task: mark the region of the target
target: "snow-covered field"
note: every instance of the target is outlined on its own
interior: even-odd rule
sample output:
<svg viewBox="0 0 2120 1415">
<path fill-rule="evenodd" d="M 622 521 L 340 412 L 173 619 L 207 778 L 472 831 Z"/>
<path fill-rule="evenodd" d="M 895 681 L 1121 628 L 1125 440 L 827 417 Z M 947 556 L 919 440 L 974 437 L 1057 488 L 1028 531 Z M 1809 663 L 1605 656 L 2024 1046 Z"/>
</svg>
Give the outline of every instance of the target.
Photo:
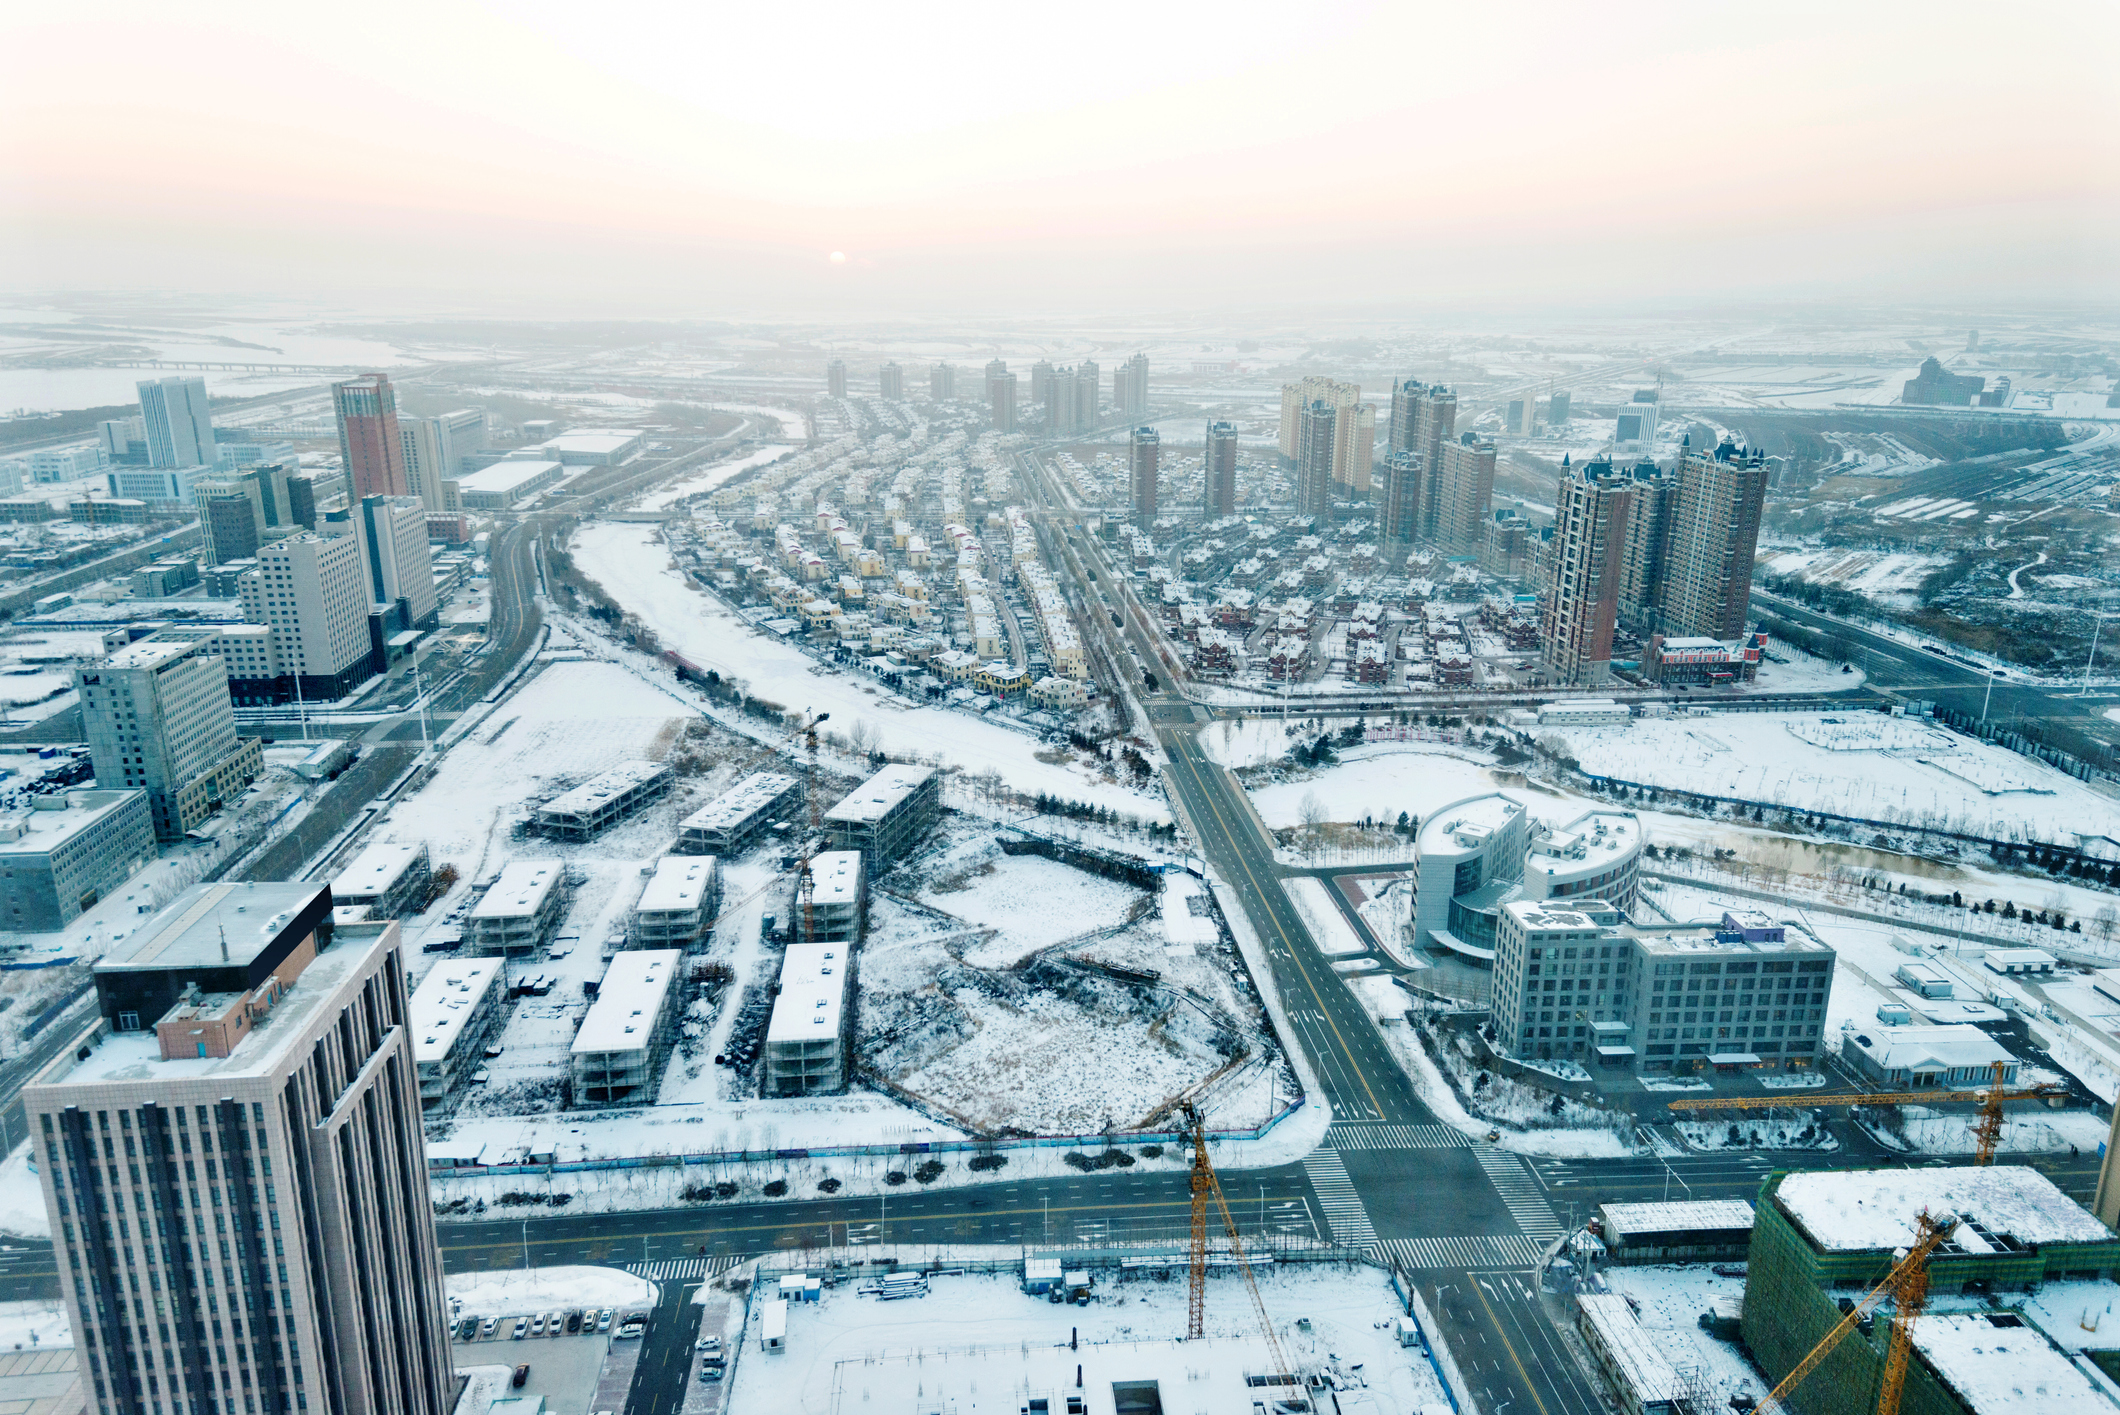
<svg viewBox="0 0 2120 1415">
<path fill-rule="evenodd" d="M 731 1408 L 825 1415 L 842 1408 L 971 1410 L 1036 1394 L 1053 1398 L 1073 1387 L 1078 1363 L 1093 1372 L 1099 1386 L 1132 1379 L 1158 1381 L 1165 1410 L 1226 1409 L 1249 1395 L 1241 1377 L 1262 1367 L 1263 1345 L 1252 1305 L 1234 1274 L 1208 1279 L 1204 1342 L 1185 1342 L 1187 1284 L 1139 1276 L 1122 1281 L 1100 1270 L 1089 1306 L 1059 1305 L 1023 1292 L 1014 1273 L 966 1274 L 931 1278 L 926 1297 L 886 1303 L 859 1294 L 853 1284 L 826 1289 L 821 1303 L 790 1306 L 785 1354 L 767 1355 L 756 1348 L 763 1303 L 754 1303 L 730 1394 Z M 1327 1368 L 1347 1387 L 1340 1408 L 1416 1415 L 1450 1408 L 1421 1350 L 1399 1347 L 1390 1324 L 1403 1311 L 1379 1269 L 1343 1264 L 1286 1264 L 1257 1269 L 1259 1294 L 1282 1350 L 1295 1362 Z M 1364 1391 L 1370 1403 L 1350 1406 L 1353 1391 Z M 1015 1258 L 1014 1249 L 989 1251 L 999 1259 Z"/>
<path fill-rule="evenodd" d="M 1270 829 L 1301 825 L 1303 797 L 1313 792 L 1326 807 L 1331 820 L 1343 822 L 1371 818 L 1392 821 L 1402 810 L 1424 820 L 1431 812 L 1458 800 L 1497 790 L 1495 774 L 1482 763 L 1488 759 L 1476 751 L 1425 744 L 1380 743 L 1352 748 L 1342 754 L 1341 764 L 1319 771 L 1306 780 L 1261 787 L 1249 793 L 1254 806 Z"/>
<path fill-rule="evenodd" d="M 688 585 L 674 568 L 652 525 L 597 522 L 580 528 L 573 543 L 577 565 L 627 609 L 639 615 L 665 645 L 694 663 L 746 682 L 753 694 L 791 709 L 831 712 L 834 728 L 843 734 L 865 722 L 877 732 L 882 751 L 933 759 L 974 772 L 993 767 L 1016 790 L 1102 805 L 1149 820 L 1168 820 L 1168 811 L 1161 799 L 1094 776 L 1078 766 L 1037 761 L 1044 744 L 1032 735 L 946 709 L 911 705 L 887 694 L 862 676 L 846 671 L 827 672 L 798 649 L 760 633 L 707 594 Z"/>
<path fill-rule="evenodd" d="M 2120 835 L 2120 803 L 2044 764 L 1932 724 L 1870 713 L 1784 714 L 1762 713 L 1637 720 L 1624 726 L 1541 729 L 1564 738 L 1586 772 L 1653 786 L 1696 791 L 1871 819 L 1900 820 L 2002 838 L 2052 835 L 2059 820 L 2084 833 Z"/>
<path fill-rule="evenodd" d="M 655 1299 L 655 1284 L 614 1267 L 581 1265 L 506 1269 L 456 1273 L 445 1276 L 445 1293 L 458 1304 L 461 1315 L 506 1315 L 594 1306 L 617 1309 L 651 1305 Z"/>
<path fill-rule="evenodd" d="M 1836 549 L 1806 549 L 1781 552 L 1765 562 L 1764 571 L 1777 575 L 1794 575 L 1809 583 L 1829 585 L 1860 593 L 1883 602 L 1911 606 L 1913 594 L 1931 572 L 1947 562 L 1947 556 L 1926 553 Z"/>
<path fill-rule="evenodd" d="M 796 450 L 791 446 L 774 445 L 759 449 L 745 456 L 720 463 L 642 496 L 634 504 L 638 509 L 652 511 L 663 510 L 690 496 L 710 491 L 722 485 L 744 471 L 779 460 Z"/>
</svg>

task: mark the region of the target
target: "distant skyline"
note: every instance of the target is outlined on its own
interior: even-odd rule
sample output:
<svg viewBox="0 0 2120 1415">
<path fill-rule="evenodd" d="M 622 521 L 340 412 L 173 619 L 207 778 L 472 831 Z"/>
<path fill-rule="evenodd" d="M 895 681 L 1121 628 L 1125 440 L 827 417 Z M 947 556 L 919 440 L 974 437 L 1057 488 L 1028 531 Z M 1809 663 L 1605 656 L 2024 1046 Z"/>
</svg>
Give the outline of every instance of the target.
<svg viewBox="0 0 2120 1415">
<path fill-rule="evenodd" d="M 516 317 L 814 315 L 1396 307 L 1605 308 L 1696 300 L 2108 303 L 2120 297 L 2120 98 L 2104 64 L 2120 39 L 2120 8 L 2107 3 L 1638 6 L 1073 5 L 1066 17 L 970 5 L 757 7 L 531 3 L 370 4 L 350 26 L 343 11 L 212 3 L 182 8 L 88 0 L 0 17 L 0 286 L 12 291 L 119 289 L 293 296 L 403 312 L 426 303 Z"/>
</svg>

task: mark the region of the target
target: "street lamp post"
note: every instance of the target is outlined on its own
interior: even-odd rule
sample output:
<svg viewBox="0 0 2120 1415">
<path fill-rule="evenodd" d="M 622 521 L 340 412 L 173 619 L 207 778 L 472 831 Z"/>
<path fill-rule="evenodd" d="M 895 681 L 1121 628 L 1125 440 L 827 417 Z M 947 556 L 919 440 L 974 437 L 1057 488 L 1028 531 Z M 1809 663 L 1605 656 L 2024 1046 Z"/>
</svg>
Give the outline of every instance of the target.
<svg viewBox="0 0 2120 1415">
<path fill-rule="evenodd" d="M 2082 688 L 2079 692 L 2078 697 L 2087 696 L 2090 676 L 2095 657 L 2096 649 L 2105 614 L 2099 611 L 2094 622 L 2094 633 L 2086 663 Z"/>
</svg>

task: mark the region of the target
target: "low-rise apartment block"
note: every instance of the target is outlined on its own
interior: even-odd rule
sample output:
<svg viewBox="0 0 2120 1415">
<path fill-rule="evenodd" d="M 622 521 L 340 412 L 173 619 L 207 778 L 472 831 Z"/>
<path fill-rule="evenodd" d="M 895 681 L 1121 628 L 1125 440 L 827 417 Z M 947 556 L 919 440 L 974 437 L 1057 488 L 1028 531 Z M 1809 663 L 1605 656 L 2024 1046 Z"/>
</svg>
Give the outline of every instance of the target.
<svg viewBox="0 0 2120 1415">
<path fill-rule="evenodd" d="M 378 842 L 367 847 L 331 882 L 335 904 L 347 906 L 367 906 L 371 918 L 395 918 L 423 910 L 432 874 L 426 842 Z"/>
<path fill-rule="evenodd" d="M 629 760 L 539 806 L 533 814 L 533 825 L 539 833 L 558 839 L 574 841 L 587 840 L 651 802 L 668 795 L 674 783 L 674 772 L 667 763 Z"/>
<path fill-rule="evenodd" d="M 852 949 L 839 943 L 790 944 L 784 953 L 778 992 L 768 1026 L 764 1049 L 763 1094 L 775 1097 L 798 1096 L 839 1090 L 845 1086 L 851 1011 L 848 1002 Z"/>
<path fill-rule="evenodd" d="M 449 1113 L 485 1060 L 485 1050 L 502 1021 L 502 960 L 497 958 L 443 960 L 429 972 L 410 999 L 409 1024 L 423 1115 L 434 1116 Z"/>
<path fill-rule="evenodd" d="M 684 955 L 677 949 L 625 951 L 613 958 L 570 1050 L 572 1101 L 577 1106 L 652 1104 L 683 1005 L 677 979 Z"/>
<path fill-rule="evenodd" d="M 795 801 L 801 786 L 794 776 L 756 771 L 682 821 L 676 851 L 681 854 L 726 856 L 737 852 Z"/>
<path fill-rule="evenodd" d="M 463 941 L 470 955 L 534 953 L 548 943 L 564 914 L 567 892 L 562 864 L 552 858 L 510 861 L 468 916 Z"/>
<path fill-rule="evenodd" d="M 873 872 L 879 870 L 912 849 L 933 825 L 940 814 L 940 776 L 931 768 L 893 764 L 880 770 L 824 814 L 824 823 L 832 851 L 861 851 Z"/>
<path fill-rule="evenodd" d="M 105 897 L 156 858 L 154 822 L 145 793 L 135 790 L 82 790 L 31 798 L 34 809 L 0 818 L 0 928 L 16 933 L 58 930 Z"/>
<path fill-rule="evenodd" d="M 705 941 L 712 929 L 721 899 L 721 875 L 719 857 L 670 855 L 661 859 L 634 909 L 629 930 L 630 945 L 635 948 L 691 948 Z"/>
<path fill-rule="evenodd" d="M 806 909 L 802 895 L 801 871 L 797 872 L 790 912 L 789 937 L 801 942 L 858 943 L 864 926 L 868 873 L 864 857 L 856 851 L 825 851 L 810 859 L 811 899 Z"/>
</svg>

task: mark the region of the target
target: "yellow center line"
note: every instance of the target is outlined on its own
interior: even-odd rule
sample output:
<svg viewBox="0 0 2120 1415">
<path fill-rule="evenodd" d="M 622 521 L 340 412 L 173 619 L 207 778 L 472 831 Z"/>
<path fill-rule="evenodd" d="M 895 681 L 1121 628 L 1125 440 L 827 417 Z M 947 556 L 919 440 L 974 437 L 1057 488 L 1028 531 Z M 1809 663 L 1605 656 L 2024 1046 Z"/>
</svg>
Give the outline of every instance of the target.
<svg viewBox="0 0 2120 1415">
<path fill-rule="evenodd" d="M 1305 985 L 1311 992 L 1321 1015 L 1340 1047 L 1343 1063 L 1355 1076 L 1369 1098 L 1372 1107 L 1381 1119 L 1386 1113 L 1336 1023 L 1331 1016 L 1300 953 L 1282 927 L 1273 910 L 1267 909 L 1268 918 L 1290 954 Z M 1199 771 L 1190 758 L 1180 754 L 1208 808 L 1231 839 L 1235 858 L 1255 893 L 1263 897 L 1265 893 L 1250 870 L 1241 850 L 1235 848 L 1235 834 L 1202 780 Z"/>
<path fill-rule="evenodd" d="M 1468 1284 L 1491 1322 L 1512 1363 L 1516 1368 L 1527 1392 L 1542 1413 L 1548 1409 L 1541 1400 L 1524 1364 L 1503 1328 L 1487 1299 L 1484 1291 L 1477 1279 L 1468 1275 Z"/>
</svg>

